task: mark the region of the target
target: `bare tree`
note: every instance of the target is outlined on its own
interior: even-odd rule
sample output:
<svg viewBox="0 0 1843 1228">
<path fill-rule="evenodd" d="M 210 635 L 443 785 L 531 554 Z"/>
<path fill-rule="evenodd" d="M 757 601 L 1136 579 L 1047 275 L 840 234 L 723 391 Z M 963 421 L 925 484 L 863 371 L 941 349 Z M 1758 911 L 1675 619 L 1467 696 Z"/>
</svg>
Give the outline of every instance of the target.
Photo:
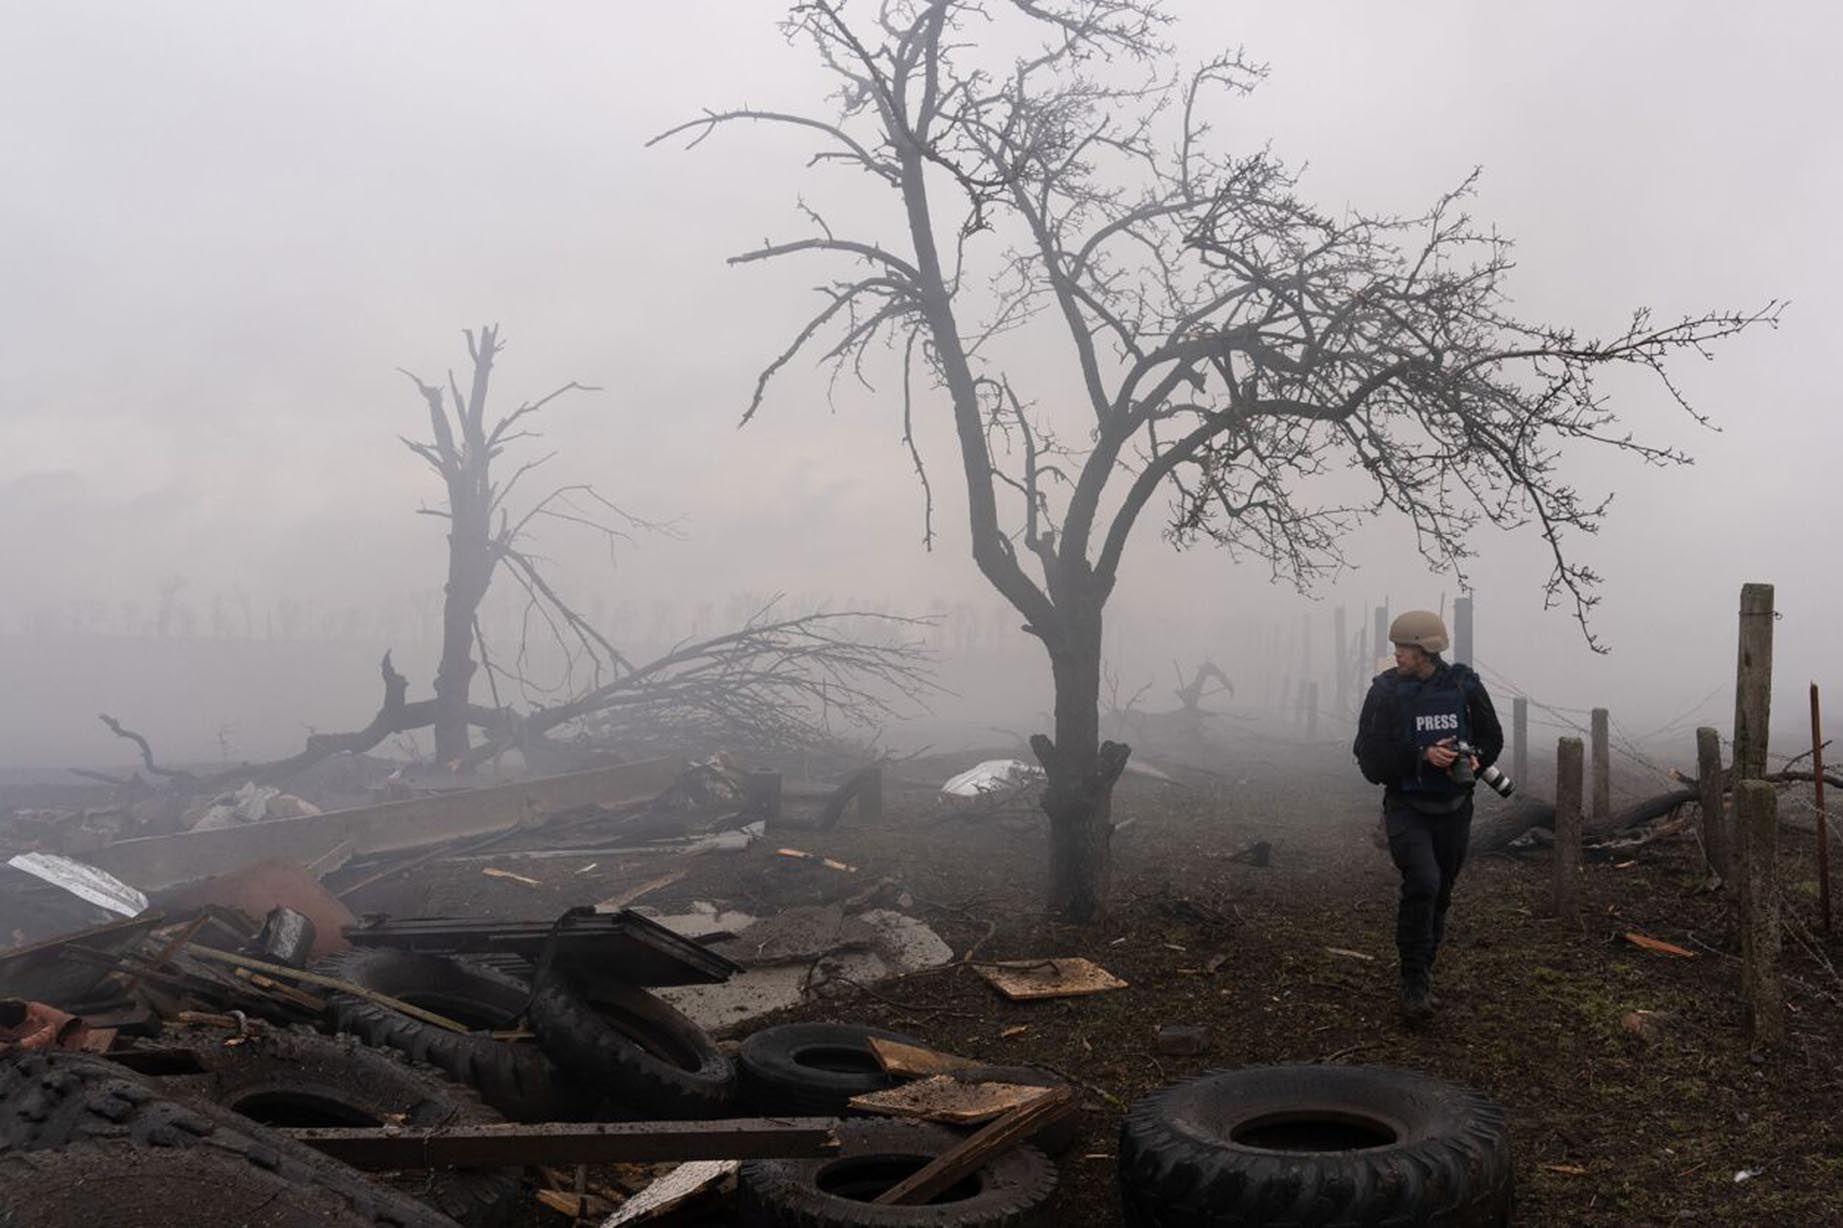
<svg viewBox="0 0 1843 1228">
<path fill-rule="evenodd" d="M 334 754 L 367 752 L 388 738 L 432 727 L 438 761 L 453 770 L 474 766 L 512 748 L 569 757 L 573 742 L 605 748 L 685 749 L 689 742 L 714 742 L 740 749 L 786 749 L 861 730 L 896 714 L 896 703 L 933 690 L 930 656 L 915 637 L 932 623 L 872 610 L 781 612 L 778 598 L 765 601 L 734 628 L 682 640 L 656 659 L 636 664 L 568 600 L 525 541 L 532 527 L 547 520 L 586 529 L 614 544 L 636 529 L 672 533 L 673 527 L 632 517 L 586 484 L 560 485 L 516 510 L 511 497 L 555 452 L 517 463 L 506 477 L 494 465 L 516 444 L 536 438 L 536 415 L 565 393 L 592 388 L 572 382 L 493 419 L 488 407 L 494 360 L 503 348 L 496 326 L 465 333 L 472 370 L 466 392 L 451 373 L 445 389 L 410 376 L 427 404 L 432 437 L 403 442 L 443 478 L 445 504 L 419 510 L 448 521 L 447 583 L 443 596 L 441 653 L 431 699 L 410 700 L 410 683 L 386 653 L 380 663 L 383 701 L 368 725 L 342 733 L 311 732 L 298 754 L 201 775 L 159 764 L 146 737 L 105 714 L 99 718 L 111 732 L 136 744 L 146 773 L 177 788 L 206 793 L 240 780 L 282 781 Z M 502 571 L 522 590 L 526 602 L 516 642 L 495 661 L 479 618 L 481 603 Z M 531 676 L 535 658 L 561 654 L 562 678 L 546 683 Z M 473 677 L 482 668 L 491 686 L 491 705 L 472 701 Z M 179 585 L 162 586 L 163 609 Z M 516 696 L 501 696 L 501 681 L 516 687 Z"/>
<path fill-rule="evenodd" d="M 471 750 L 469 704 L 476 646 L 485 654 L 478 609 L 502 566 L 526 592 L 529 612 L 540 620 L 573 666 L 578 653 L 588 662 L 596 681 L 622 661 L 613 646 L 559 596 L 520 543 L 533 522 L 546 518 L 581 525 L 612 539 L 642 524 L 583 484 L 558 486 L 516 514 L 508 500 L 523 479 L 555 456 L 553 452 L 522 462 L 503 478 L 495 474 L 494 463 L 511 444 L 538 437 L 530 425 L 547 406 L 568 392 L 596 390 L 573 381 L 489 421 L 488 402 L 494 359 L 503 348 L 496 325 L 465 333 L 472 370 L 466 394 L 450 371 L 446 390 L 406 372 L 427 403 L 432 434 L 427 441 L 404 439 L 405 444 L 432 467 L 445 483 L 446 506 L 421 511 L 448 520 L 448 568 L 443 607 L 441 652 L 435 679 L 434 753 L 438 762 L 459 765 Z"/>
<path fill-rule="evenodd" d="M 1605 366 L 1649 371 L 1694 416 L 1663 364 L 1777 315 L 1777 306 L 1658 323 L 1643 311 L 1606 338 L 1514 319 L 1503 306 L 1510 245 L 1464 215 L 1470 179 L 1419 216 L 1329 215 L 1298 198 L 1295 176 L 1270 154 L 1218 152 L 1205 117 L 1218 98 L 1252 89 L 1264 70 L 1234 53 L 1178 72 L 1157 0 L 813 0 L 793 5 L 782 30 L 813 50 L 840 85 L 828 113 L 743 108 L 712 113 L 660 135 L 700 142 L 721 126 L 753 122 L 794 128 L 819 143 L 811 162 L 855 170 L 891 192 L 904 220 L 892 233 L 843 234 L 803 203 L 811 233 L 740 254 L 734 264 L 798 256 L 831 257 L 847 271 L 823 288 L 823 304 L 761 374 L 744 421 L 758 410 L 772 378 L 808 347 L 860 377 L 877 346 L 901 356 L 903 435 L 924 491 L 925 540 L 932 541 L 932 490 L 914 434 L 917 376 L 945 391 L 965 483 L 974 561 L 1047 649 L 1055 690 L 1054 736 L 1032 739 L 1049 777 L 1043 804 L 1052 824 L 1052 908 L 1078 920 L 1093 917 L 1107 899 L 1111 794 L 1129 748 L 1098 739 L 1103 612 L 1136 525 L 1157 493 L 1171 499 L 1166 534 L 1181 542 L 1205 535 L 1301 586 L 1339 568 L 1338 537 L 1363 514 L 1389 508 L 1406 517 L 1431 563 L 1464 577 L 1468 533 L 1476 524 L 1534 525 L 1553 553 L 1550 596 L 1571 603 L 1585 631 L 1597 577 L 1564 550 L 1571 535 L 1595 529 L 1606 505 L 1580 493 L 1560 475 L 1561 448 L 1589 442 L 1665 465 L 1685 458 L 1620 432 L 1594 377 Z M 1067 362 L 1044 380 L 1041 357 L 1005 363 L 1006 333 L 1052 328 L 1066 347 Z M 1316 480 L 1342 465 L 1368 479 L 1356 500 L 1315 501 Z M 1077 395 L 1079 413 L 1046 412 L 1030 394 L 1049 405 Z M 1001 59 L 996 46 L 1033 48 Z"/>
</svg>

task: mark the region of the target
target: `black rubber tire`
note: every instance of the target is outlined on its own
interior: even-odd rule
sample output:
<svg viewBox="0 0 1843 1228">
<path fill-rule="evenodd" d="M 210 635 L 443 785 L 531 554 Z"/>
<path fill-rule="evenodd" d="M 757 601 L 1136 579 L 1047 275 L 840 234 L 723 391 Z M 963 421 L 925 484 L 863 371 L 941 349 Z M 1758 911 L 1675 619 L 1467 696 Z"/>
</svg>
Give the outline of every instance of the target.
<svg viewBox="0 0 1843 1228">
<path fill-rule="evenodd" d="M 292 1184 L 286 1177 L 203 1147 L 160 1151 L 119 1144 L 78 1144 L 58 1151 L 18 1152 L 0 1157 L 0 1226 L 7 1228 L 94 1228 L 98 1225 L 132 1225 L 136 1228 L 367 1228 L 377 1221 L 354 1213 L 341 1196 L 323 1186 Z"/>
<path fill-rule="evenodd" d="M 1513 1197 L 1510 1144 L 1504 1109 L 1466 1088 L 1411 1072 L 1382 1066 L 1292 1065 L 1213 1073 L 1167 1089 L 1136 1102 L 1123 1121 L 1118 1155 L 1125 1223 L 1133 1228 L 1286 1225 L 1290 1228 L 1480 1228 L 1508 1224 Z"/>
<path fill-rule="evenodd" d="M 877 1119 L 855 1119 L 840 1124 L 838 1154 L 820 1159 L 744 1161 L 739 1176 L 740 1223 L 747 1228 L 993 1228 L 1028 1224 L 1055 1190 L 1058 1173 L 1053 1163 L 1034 1147 L 1022 1146 L 1003 1152 L 936 1202 L 917 1206 L 877 1206 L 869 1200 L 960 1142 L 960 1134 L 928 1123 Z"/>
<path fill-rule="evenodd" d="M 451 1219 L 289 1139 L 216 1106 L 171 1101 L 110 1062 L 85 1055 L 37 1052 L 20 1054 L 0 1064 L 0 1156 L 74 1149 L 86 1152 L 106 1151 L 109 1164 L 119 1168 L 140 1164 L 148 1175 L 170 1162 L 180 1172 L 202 1172 L 203 1162 L 179 1157 L 193 1148 L 235 1163 L 235 1167 L 275 1178 L 284 1186 L 323 1192 L 302 1205 L 344 1207 L 345 1222 L 401 1228 L 454 1228 Z M 100 1194 L 79 1200 L 89 1209 L 88 1223 L 128 1224 L 134 1221 L 117 1218 Z M 209 1204 L 186 1209 L 201 1217 L 210 1213 Z"/>
<path fill-rule="evenodd" d="M 867 1042 L 872 1037 L 920 1046 L 923 1042 L 911 1036 L 859 1025 L 832 1023 L 804 1023 L 776 1026 L 757 1031 L 742 1042 L 738 1055 L 741 1095 L 745 1105 L 762 1114 L 831 1116 L 841 1114 L 852 1097 L 889 1088 L 903 1081 L 883 1072 Z"/>
<path fill-rule="evenodd" d="M 524 982 L 483 964 L 436 954 L 356 947 L 321 960 L 319 971 L 454 1019 L 477 1030 L 462 1034 L 430 1024 L 360 997 L 334 992 L 328 996 L 334 1030 L 354 1034 L 370 1045 L 399 1051 L 413 1061 L 431 1065 L 479 1092 L 484 1101 L 514 1121 L 528 1122 L 575 1119 L 583 1116 L 590 1102 L 569 1089 L 553 1062 L 535 1045 L 493 1040 L 488 1031 L 512 1026 L 524 1014 L 531 992 Z"/>
<path fill-rule="evenodd" d="M 193 1053 L 204 1072 L 150 1080 L 156 1090 L 172 1099 L 212 1103 L 269 1126 L 381 1126 L 391 1123 L 423 1127 L 484 1125 L 502 1122 L 502 1115 L 483 1104 L 476 1093 L 431 1067 L 415 1065 L 394 1052 L 363 1045 L 350 1036 L 327 1037 L 302 1027 L 225 1044 L 232 1035 L 221 1029 L 182 1029 L 163 1036 L 161 1045 Z M 513 1218 L 522 1195 L 521 1173 L 515 1168 L 412 1171 L 393 1178 L 390 1183 L 468 1228 L 497 1228 Z"/>
<path fill-rule="evenodd" d="M 596 1091 L 627 1113 L 664 1119 L 712 1118 L 725 1115 L 735 1100 L 736 1068 L 700 1027 L 669 1004 L 639 987 L 615 983 L 589 984 L 558 966 L 541 975 L 530 1008 L 530 1023 L 547 1053 L 569 1074 L 593 1083 Z"/>
</svg>

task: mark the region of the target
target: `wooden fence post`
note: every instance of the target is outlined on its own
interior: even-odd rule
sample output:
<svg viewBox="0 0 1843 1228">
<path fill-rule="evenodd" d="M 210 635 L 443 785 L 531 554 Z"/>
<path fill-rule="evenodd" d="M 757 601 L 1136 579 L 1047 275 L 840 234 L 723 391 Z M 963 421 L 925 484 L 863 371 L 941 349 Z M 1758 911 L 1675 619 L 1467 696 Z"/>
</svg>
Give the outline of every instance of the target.
<svg viewBox="0 0 1843 1228">
<path fill-rule="evenodd" d="M 1607 709 L 1595 707 L 1591 712 L 1592 764 L 1591 818 L 1597 827 L 1603 827 L 1610 817 L 1610 759 L 1609 714 Z"/>
<path fill-rule="evenodd" d="M 1555 809 L 1555 869 L 1554 900 L 1557 917 L 1569 922 L 1578 922 L 1582 833 L 1583 745 L 1579 737 L 1562 737 L 1557 743 Z"/>
<path fill-rule="evenodd" d="M 1828 822 L 1824 798 L 1823 746 L 1819 687 L 1814 681 L 1810 686 L 1810 697 L 1814 791 L 1814 808 L 1816 813 L 1819 908 L 1822 926 L 1826 933 L 1832 931 L 1832 917 L 1829 874 Z"/>
<path fill-rule="evenodd" d="M 1783 997 L 1777 965 L 1780 941 L 1777 848 L 1776 793 L 1771 785 L 1761 780 L 1740 780 L 1735 785 L 1737 832 L 1743 850 L 1740 907 L 1744 994 L 1750 1035 L 1760 1044 L 1775 1044 L 1784 1038 Z"/>
<path fill-rule="evenodd" d="M 1513 777 L 1519 788 L 1523 787 L 1528 777 L 1529 767 L 1528 701 L 1525 696 L 1517 695 L 1513 700 L 1512 757 Z"/>
<path fill-rule="evenodd" d="M 1461 596 L 1454 599 L 1453 654 L 1454 661 L 1468 665 L 1473 664 L 1473 597 Z"/>
<path fill-rule="evenodd" d="M 1699 803 L 1702 814 L 1702 839 L 1710 870 L 1725 882 L 1733 883 L 1732 828 L 1727 821 L 1724 805 L 1724 790 L 1721 778 L 1721 751 L 1719 734 L 1713 727 L 1699 727 L 1696 731 Z"/>
<path fill-rule="evenodd" d="M 1741 587 L 1735 721 L 1733 737 L 1733 774 L 1735 782 L 1758 779 L 1765 774 L 1771 692 L 1774 587 L 1770 584 L 1750 583 Z"/>
<path fill-rule="evenodd" d="M 1351 671 L 1349 667 L 1346 610 L 1340 605 L 1334 611 L 1334 647 L 1330 657 L 1336 674 L 1335 683 L 1337 711 L 1340 715 L 1348 713 L 1350 705 L 1350 693 Z"/>
</svg>

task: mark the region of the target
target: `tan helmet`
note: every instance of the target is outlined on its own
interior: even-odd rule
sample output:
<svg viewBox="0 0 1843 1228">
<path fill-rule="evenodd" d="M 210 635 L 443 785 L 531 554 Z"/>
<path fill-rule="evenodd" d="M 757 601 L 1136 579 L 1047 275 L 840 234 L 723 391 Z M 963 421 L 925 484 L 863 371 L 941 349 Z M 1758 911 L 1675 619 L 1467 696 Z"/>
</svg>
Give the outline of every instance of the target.
<svg viewBox="0 0 1843 1228">
<path fill-rule="evenodd" d="M 1389 638 L 1392 644 L 1417 646 L 1430 654 L 1437 655 L 1447 650 L 1450 642 L 1446 626 L 1438 614 L 1425 610 L 1410 610 L 1394 618 L 1389 630 Z"/>
</svg>

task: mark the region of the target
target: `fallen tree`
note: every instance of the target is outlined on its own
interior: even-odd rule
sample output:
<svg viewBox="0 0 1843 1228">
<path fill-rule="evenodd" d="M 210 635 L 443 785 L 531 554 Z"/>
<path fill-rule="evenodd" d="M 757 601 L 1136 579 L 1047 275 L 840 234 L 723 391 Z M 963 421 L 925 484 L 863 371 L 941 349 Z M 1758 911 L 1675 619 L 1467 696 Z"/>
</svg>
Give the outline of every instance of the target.
<svg viewBox="0 0 1843 1228">
<path fill-rule="evenodd" d="M 1556 813 L 1553 801 L 1522 796 L 1501 813 L 1481 816 L 1472 829 L 1471 848 L 1477 852 L 1499 851 L 1534 827 L 1553 827 Z M 1656 794 L 1616 810 L 1603 822 L 1584 821 L 1582 834 L 1589 838 L 1604 838 L 1665 816 L 1687 804 L 1699 802 L 1700 779 L 1673 772 L 1683 786 Z M 1768 784 L 1783 785 L 1814 782 L 1812 770 L 1788 768 L 1762 777 Z M 1724 770 L 1718 780 L 1724 796 L 1732 791 L 1731 771 Z M 1843 788 L 1843 776 L 1825 772 L 1824 781 L 1833 787 Z"/>
<path fill-rule="evenodd" d="M 494 359 L 505 349 L 496 325 L 464 333 L 472 370 L 465 382 L 449 372 L 444 385 L 409 375 L 427 409 L 430 437 L 402 441 L 443 480 L 444 502 L 418 511 L 447 522 L 447 573 L 433 698 L 410 700 L 410 684 L 386 652 L 380 665 L 383 700 L 368 724 L 342 733 L 311 733 L 300 751 L 284 758 L 199 773 L 158 763 L 147 737 L 105 714 L 104 726 L 137 746 L 145 773 L 130 779 L 89 772 L 82 774 L 126 787 L 209 795 L 247 781 L 275 785 L 334 755 L 363 753 L 396 736 L 432 730 L 436 763 L 458 772 L 515 749 L 561 770 L 582 765 L 585 754 L 712 750 L 777 750 L 823 743 L 876 726 L 894 713 L 897 699 L 933 690 L 929 653 L 917 634 L 929 621 L 862 611 L 782 612 L 771 599 L 735 629 L 680 642 L 653 660 L 637 663 L 571 602 L 527 540 L 540 524 L 591 532 L 611 548 L 635 532 L 673 532 L 671 527 L 630 515 L 586 483 L 565 483 L 524 504 L 511 499 L 557 452 L 517 462 L 506 453 L 540 437 L 535 424 L 558 397 L 596 389 L 573 381 L 493 416 Z M 502 574 L 525 595 L 516 642 L 492 651 L 479 612 L 492 585 Z M 561 661 L 560 676 L 533 680 L 534 661 Z M 492 703 L 476 703 L 471 684 L 483 673 Z"/>
</svg>

